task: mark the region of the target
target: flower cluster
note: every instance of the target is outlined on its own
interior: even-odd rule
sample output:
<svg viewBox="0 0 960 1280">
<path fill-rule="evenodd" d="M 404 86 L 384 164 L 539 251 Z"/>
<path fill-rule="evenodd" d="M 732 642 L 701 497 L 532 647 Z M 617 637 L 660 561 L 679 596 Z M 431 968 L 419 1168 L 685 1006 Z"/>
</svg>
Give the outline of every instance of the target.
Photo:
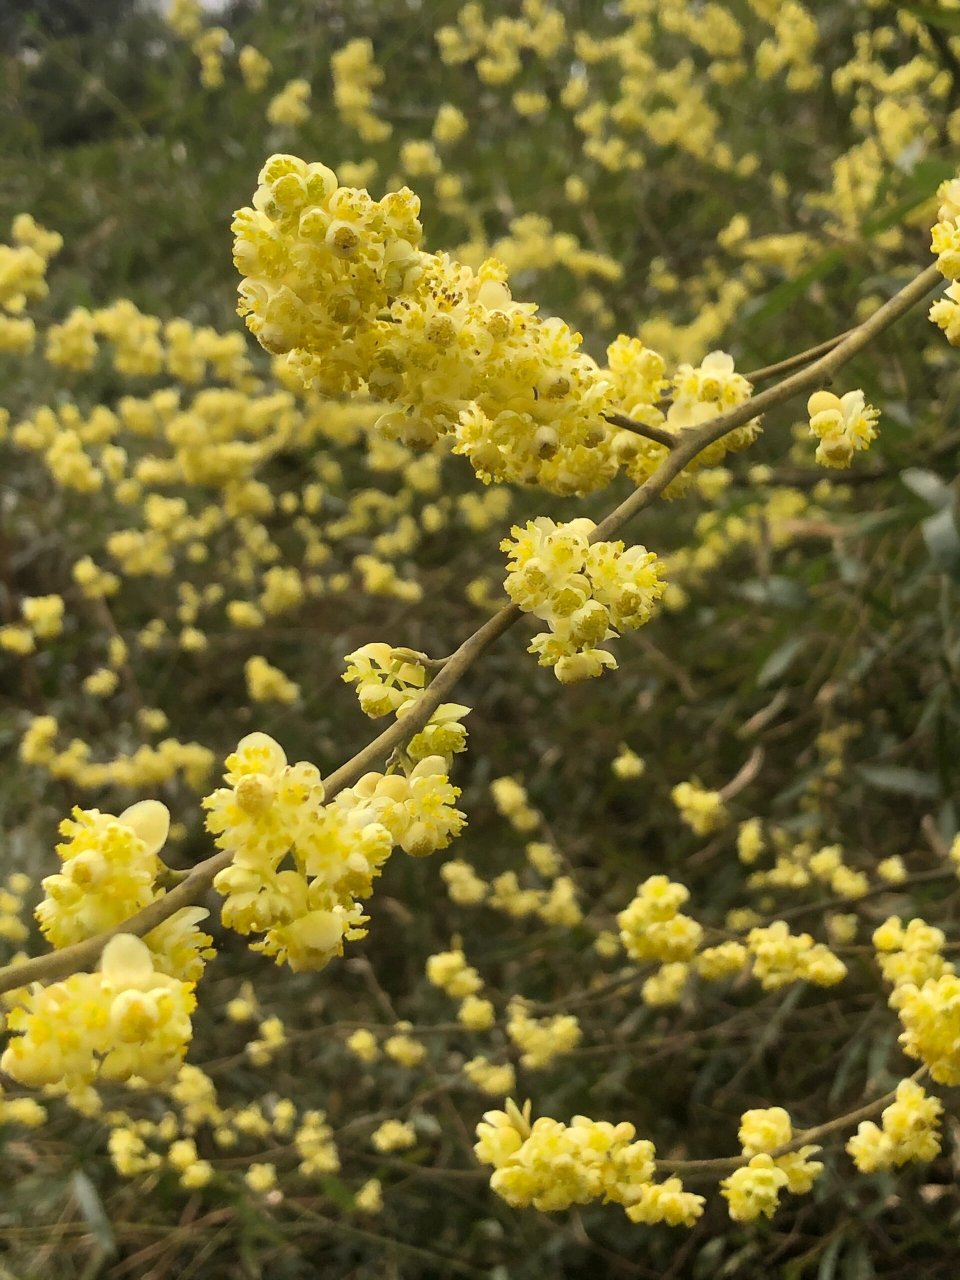
<svg viewBox="0 0 960 1280">
<path fill-rule="evenodd" d="M 571 927 L 582 920 L 582 912 L 576 900 L 576 887 L 569 876 L 559 876 L 554 879 L 549 889 L 522 886 L 515 871 L 504 871 L 489 883 L 484 899 L 489 906 L 515 920 L 523 919 L 536 915 L 547 923 Z M 451 897 L 455 897 L 455 882 L 448 881 L 451 887 Z"/>
<path fill-rule="evenodd" d="M 495 1021 L 495 1012 L 493 1002 L 479 995 L 483 987 L 483 981 L 475 968 L 467 963 L 466 957 L 461 947 L 455 945 L 451 950 L 434 954 L 429 957 L 426 964 L 426 975 L 429 982 L 461 1002 L 458 1012 L 458 1021 L 468 1030 L 479 1031 L 489 1029 Z"/>
<path fill-rule="evenodd" d="M 640 545 L 625 549 L 622 542 L 590 542 L 595 525 L 586 517 L 559 524 L 546 517 L 539 517 L 522 528 L 514 525 L 511 538 L 501 542 L 501 549 L 508 554 L 507 594 L 520 608 L 546 622 L 551 630 L 537 634 L 528 649 L 538 655 L 540 665 L 551 666 L 560 682 L 570 683 L 601 675 L 604 669 L 618 667 L 612 652 L 601 647 L 602 642 L 618 634 L 617 628 L 636 629 L 648 621 L 664 589 L 656 555 Z"/>
<path fill-rule="evenodd" d="M 564 48 L 568 35 L 565 17 L 557 7 L 528 0 L 515 11 L 522 16 L 512 17 L 500 15 L 488 19 L 481 5 L 464 5 L 457 14 L 457 25 L 437 28 L 436 37 L 442 60 L 449 65 L 459 66 L 474 61 L 477 76 L 486 85 L 496 86 L 512 82 L 522 71 L 524 52 L 531 52 L 548 63 Z"/>
<path fill-rule="evenodd" d="M 298 684 L 287 677 L 283 671 L 269 663 L 262 655 L 253 655 L 245 662 L 244 671 L 248 694 L 254 702 L 267 702 L 274 701 L 287 705 L 296 702 L 300 696 L 300 689 Z"/>
<path fill-rule="evenodd" d="M 94 810 L 73 809 L 72 817 L 62 820 L 59 831 L 66 839 L 56 847 L 62 862 L 61 870 L 41 881 L 45 894 L 35 911 L 42 932 L 56 948 L 67 946 L 118 926 L 167 892 L 157 884 L 164 867 L 158 855 L 167 838 L 170 826 L 169 810 L 159 801 L 146 800 L 129 807 L 117 817 Z M 211 939 L 196 926 L 209 914 L 205 908 L 183 907 L 146 935 L 145 941 L 159 971 L 195 984 L 201 975 Z"/>
<path fill-rule="evenodd" d="M 625 743 L 621 743 L 617 756 L 611 761 L 611 770 L 618 779 L 625 780 L 632 780 L 642 777 L 646 769 L 646 762 Z"/>
<path fill-rule="evenodd" d="M 427 681 L 427 674 L 421 660 L 425 656 L 406 649 L 398 649 L 381 642 L 374 642 L 346 655 L 347 669 L 342 678 L 345 682 L 355 684 L 361 710 L 373 719 L 393 712 L 399 720 L 414 706 Z M 452 755 L 466 749 L 467 729 L 460 721 L 471 710 L 463 704 L 445 703 L 438 706 L 423 729 L 411 737 L 405 747 L 406 754 L 413 760 L 421 760 L 429 756 L 443 756 L 449 763 Z"/>
<path fill-rule="evenodd" d="M 155 1084 L 177 1074 L 191 1036 L 190 1015 L 195 1007 L 194 984 L 156 970 L 153 955 L 145 942 L 131 934 L 117 934 L 106 944 L 97 973 L 77 973 L 62 981 L 18 993 L 19 1001 L 6 1018 L 11 1031 L 18 1032 L 0 1058 L 0 1069 L 24 1085 L 65 1090 L 81 1089 L 97 1079 L 124 1081 L 136 1076 Z"/>
<path fill-rule="evenodd" d="M 387 437 L 422 446 L 452 432 L 455 451 L 468 457 L 481 478 L 535 483 L 560 493 L 584 492 L 609 482 L 618 467 L 609 450 L 612 433 L 603 416 L 612 408 L 611 384 L 580 348 L 581 338 L 558 319 L 539 319 L 536 306 L 513 301 L 502 264 L 490 259 L 475 271 L 444 256 L 420 252 L 419 200 L 406 187 L 375 202 L 365 191 L 339 185 L 331 169 L 279 154 L 264 165 L 253 207 L 239 210 L 234 221 L 236 264 L 242 275 L 239 310 L 267 350 L 288 353 L 303 379 L 331 395 L 367 386 L 372 394 L 395 405 L 377 424 Z"/>
<path fill-rule="evenodd" d="M 423 270 L 416 255 L 422 232 L 417 216 L 420 203 L 407 188 L 375 201 L 364 191 L 339 186 L 335 172 L 320 163 L 307 164 L 293 155 L 274 155 L 261 171 L 253 208 L 240 209 L 233 222 L 235 263 L 242 276 L 239 310 L 262 345 L 276 353 L 299 351 L 304 373 L 329 395 L 357 389 L 365 373 L 364 350 L 382 322 L 377 318 L 393 295 L 403 290 L 407 273 L 417 277 Z"/>
<path fill-rule="evenodd" d="M 156 882 L 163 865 L 157 855 L 167 839 L 170 822 L 169 811 L 161 802 L 148 800 L 139 802 L 116 817 L 93 810 L 73 809 L 72 817 L 62 820 L 59 831 L 66 839 L 56 847 L 63 864 L 60 871 L 42 880 L 45 896 L 35 911 L 43 933 L 54 946 L 64 947 L 118 925 L 157 897 Z"/>
<path fill-rule="evenodd" d="M 381 1180 L 374 1178 L 370 1178 L 362 1185 L 354 1197 L 354 1207 L 360 1212 L 370 1215 L 375 1215 L 381 1212 L 384 1206 Z"/>
<path fill-rule="evenodd" d="M 751 957 L 753 973 L 765 990 L 776 990 L 795 981 L 808 981 L 820 986 L 832 986 L 843 980 L 847 972 L 846 965 L 824 944 L 815 942 L 809 934 L 792 935 L 787 924 L 782 920 L 765 927 L 752 927 L 747 936 L 747 947 Z"/>
<path fill-rule="evenodd" d="M 384 82 L 384 72 L 375 64 L 373 45 L 370 39 L 357 38 L 349 41 L 332 55 L 330 62 L 334 101 L 337 111 L 344 123 L 355 129 L 364 142 L 371 143 L 382 141 L 391 135 L 391 126 L 378 118 L 372 109 L 374 89 Z"/>
<path fill-rule="evenodd" d="M 108 785 L 135 789 L 148 787 L 154 788 L 181 773 L 188 785 L 197 790 L 202 790 L 215 758 L 209 749 L 196 742 L 181 742 L 173 738 L 166 738 L 157 744 L 143 743 L 131 753 L 120 753 L 106 761 L 91 761 L 91 745 L 78 737 L 59 750 L 55 746 L 60 727 L 55 716 L 35 716 L 25 731 L 19 747 L 19 757 L 24 763 L 41 766 L 53 776 L 85 789 L 98 789 Z M 145 728 L 163 728 L 166 722 L 164 715 L 158 708 L 144 708 L 140 720 Z"/>
<path fill-rule="evenodd" d="M 375 1149 L 382 1153 L 406 1150 L 415 1145 L 416 1139 L 416 1130 L 408 1123 L 393 1119 L 386 1119 L 373 1133 L 370 1140 Z"/>
<path fill-rule="evenodd" d="M 14 218 L 11 228 L 12 245 L 0 244 L 0 308 L 10 316 L 19 316 L 30 300 L 44 298 L 48 292 L 45 275 L 49 261 L 62 247 L 62 238 L 58 233 L 50 231 L 37 224 L 29 214 L 21 213 Z M 30 322 L 30 345 L 32 346 L 33 326 Z M 8 318 L 0 315 L 0 320 L 9 325 Z"/>
<path fill-rule="evenodd" d="M 512 1063 L 494 1063 L 484 1056 L 480 1055 L 465 1062 L 462 1069 L 464 1075 L 475 1088 L 488 1095 L 504 1098 L 516 1088 L 516 1075 Z"/>
<path fill-rule="evenodd" d="M 514 777 L 504 776 L 493 780 L 490 784 L 490 793 L 497 811 L 505 818 L 515 830 L 521 833 L 528 833 L 536 830 L 542 819 L 541 813 L 530 804 L 527 790 L 520 781 Z"/>
<path fill-rule="evenodd" d="M 873 931 L 872 940 L 883 979 L 893 986 L 888 1004 L 898 1010 L 911 990 L 923 987 L 928 980 L 936 980 L 955 972 L 954 965 L 943 956 L 946 939 L 944 932 L 920 918 L 911 919 L 905 927 L 899 917 L 891 916 Z"/>
<path fill-rule="evenodd" d="M 794 1136 L 790 1116 L 782 1107 L 746 1111 L 742 1116 L 739 1137 L 742 1149 L 749 1162 L 736 1170 L 720 1183 L 721 1192 L 727 1200 L 730 1217 L 736 1221 L 752 1221 L 762 1215 L 771 1218 L 777 1207 L 780 1193 L 785 1189 L 793 1194 L 804 1194 L 810 1191 L 816 1178 L 823 1168 L 822 1163 L 809 1159 L 821 1149 L 812 1145 L 804 1145 L 795 1151 L 775 1156 L 771 1153 L 791 1142 Z"/>
<path fill-rule="evenodd" d="M 520 997 L 514 997 L 508 1007 L 507 1034 L 511 1040 L 521 1051 L 521 1065 L 529 1069 L 542 1069 L 550 1065 L 555 1058 L 570 1052 L 579 1044 L 582 1034 L 578 1019 L 571 1014 L 558 1014 L 551 1017 L 535 1018 L 528 1013 L 525 1003 Z"/>
<path fill-rule="evenodd" d="M 749 955 L 743 944 L 735 941 L 728 941 L 712 947 L 705 948 L 696 956 L 695 965 L 697 973 L 706 981 L 718 981 L 742 971 L 749 964 Z"/>
<path fill-rule="evenodd" d="M 488 883 L 478 876 L 471 864 L 461 859 L 450 859 L 442 865 L 440 874 L 446 885 L 448 893 L 452 901 L 461 906 L 476 905 L 486 900 L 489 890 Z"/>
<path fill-rule="evenodd" d="M 408 775 L 369 773 L 325 806 L 323 785 L 317 768 L 306 761 L 290 766 L 280 745 L 264 733 L 247 734 L 227 761 L 226 786 L 206 797 L 207 825 L 219 847 L 233 851 L 233 862 L 216 876 L 215 886 L 225 897 L 223 921 L 243 934 L 258 933 L 264 936 L 252 946 L 299 970 L 322 968 L 335 955 L 342 954 L 344 941 L 363 937 L 365 919 L 359 902 L 372 894 L 373 882 L 396 844 L 413 856 L 424 856 L 446 845 L 464 826 L 464 815 L 453 806 L 459 791 L 447 780 L 445 759 L 429 755 L 411 768 Z M 280 869 L 291 854 L 295 865 Z"/>
<path fill-rule="evenodd" d="M 664 460 L 666 446 L 608 425 L 618 397 L 639 420 L 678 434 L 748 400 L 752 388 L 725 352 L 711 352 L 699 366 L 680 364 L 671 382 L 665 379 L 662 357 L 623 335 L 608 349 L 609 369 L 603 369 L 581 351 L 581 337 L 559 319 L 538 317 L 536 305 L 513 300 L 504 263 L 492 257 L 473 267 L 420 250 L 419 200 L 406 187 L 374 202 L 365 190 L 340 185 L 333 171 L 288 155 L 275 155 L 264 166 L 252 208 L 241 209 L 234 220 L 236 264 L 242 274 L 240 312 L 266 349 L 285 353 L 303 381 L 333 395 L 361 387 L 393 406 L 376 424 L 386 438 L 425 446 L 452 434 L 454 451 L 468 457 L 481 479 L 535 484 L 561 494 L 585 493 L 609 483 L 622 465 L 639 484 Z M 343 78 L 344 109 L 378 128 L 384 127 L 368 110 L 369 88 L 380 74 L 370 60 L 369 41 L 358 40 L 335 55 L 335 78 L 349 66 L 352 78 Z M 711 444 L 670 488 L 670 495 L 683 491 L 695 470 L 716 464 L 728 450 L 745 448 L 758 434 L 758 418 Z M 400 156 L 408 173 L 438 175 L 440 162 L 432 143 L 407 143 Z M 666 415 L 658 402 L 668 388 L 674 393 Z M 600 267 L 581 250 L 580 269 Z"/>
<path fill-rule="evenodd" d="M 940 1137 L 938 1128 L 943 1109 L 942 1103 L 935 1097 L 928 1096 L 922 1086 L 912 1079 L 904 1079 L 897 1085 L 895 1101 L 882 1111 L 881 1127 L 870 1121 L 861 1121 L 856 1134 L 846 1143 L 846 1148 L 860 1172 L 869 1173 L 898 1167 L 912 1161 L 931 1161 L 940 1151 Z"/>
<path fill-rule="evenodd" d="M 426 966 L 426 974 L 429 982 L 455 998 L 463 998 L 476 994 L 482 987 L 482 980 L 476 969 L 468 964 L 462 948 L 457 947 L 448 951 L 436 953 L 428 958 Z"/>
<path fill-rule="evenodd" d="M 251 45 L 245 45 L 240 48 L 237 57 L 237 63 L 247 89 L 253 93 L 261 92 L 265 87 L 272 70 L 272 65 L 269 59 L 255 47 Z"/>
<path fill-rule="evenodd" d="M 63 629 L 64 603 L 62 596 L 52 594 L 43 596 L 22 598 L 21 605 L 22 624 L 10 623 L 0 627 L 0 648 L 23 655 L 34 652 L 38 643 L 53 639 L 60 635 Z"/>
<path fill-rule="evenodd" d="M 419 1065 L 426 1055 L 426 1047 L 418 1040 L 409 1034 L 412 1029 L 412 1024 L 402 1019 L 394 1025 L 394 1034 L 388 1037 L 384 1043 L 384 1050 L 387 1056 L 401 1065 L 411 1069 Z"/>
<path fill-rule="evenodd" d="M 680 363 L 671 379 L 666 379 L 664 358 L 637 339 L 621 336 L 608 349 L 609 372 L 628 416 L 638 423 L 679 435 L 686 429 L 695 428 L 746 402 L 752 393 L 752 384 L 735 370 L 733 358 L 724 351 L 711 351 L 698 366 Z M 716 467 L 727 452 L 745 450 L 760 432 L 760 418 L 755 418 L 707 446 L 664 491 L 667 497 L 677 497 L 688 489 L 693 475 L 705 468 Z M 631 478 L 641 484 L 667 456 L 667 446 L 647 439 L 641 435 L 622 430 L 616 434 L 613 447 L 616 457 Z"/>
<path fill-rule="evenodd" d="M 762 824 L 759 818 L 753 817 L 741 822 L 738 829 L 736 844 L 738 858 L 745 866 L 749 866 L 756 862 L 765 849 L 765 838 Z"/>
<path fill-rule="evenodd" d="M 662 963 L 690 961 L 700 944 L 703 934 L 702 928 L 695 920 L 679 912 L 679 907 L 689 899 L 689 892 L 683 885 L 670 881 L 665 875 L 654 875 L 639 885 L 634 899 L 617 917 L 621 941 L 627 954 L 636 961 L 656 960 Z"/>
<path fill-rule="evenodd" d="M 820 440 L 815 455 L 817 461 L 826 467 L 839 468 L 848 467 L 856 451 L 865 450 L 877 435 L 876 425 L 880 411 L 866 403 L 863 390 L 853 390 L 840 397 L 829 391 L 817 391 L 809 397 L 807 405 L 811 433 Z"/>
<path fill-rule="evenodd" d="M 673 787 L 671 794 L 671 798 L 682 819 L 696 835 L 703 836 L 711 834 L 722 827 L 728 820 L 729 815 L 723 798 L 719 791 L 706 789 L 694 782 L 684 781 Z"/>
<path fill-rule="evenodd" d="M 941 183 L 937 193 L 940 201 L 936 223 L 931 230 L 931 251 L 937 255 L 937 268 L 950 283 L 942 297 L 932 304 L 928 318 L 942 329 L 951 345 L 960 346 L 960 177 Z"/>
<path fill-rule="evenodd" d="M 347 669 L 341 678 L 347 683 L 354 684 L 361 709 L 365 714 L 374 718 L 397 712 L 417 696 L 426 684 L 426 670 L 418 660 L 418 656 L 407 650 L 399 650 L 385 643 L 374 642 L 346 655 Z"/>
<path fill-rule="evenodd" d="M 899 992 L 899 1016 L 904 1029 L 899 1038 L 905 1054 L 924 1063 L 935 1081 L 948 1085 L 960 1085 L 960 977 L 950 971 L 937 978 L 929 978 L 919 987 L 906 983 Z"/>
<path fill-rule="evenodd" d="M 283 87 L 269 102 L 266 114 L 269 124 L 292 127 L 302 124 L 310 117 L 311 86 L 308 80 L 298 77 L 287 82 Z"/>
<path fill-rule="evenodd" d="M 637 1139 L 634 1126 L 626 1122 L 615 1124 L 575 1115 L 569 1125 L 544 1116 L 530 1123 L 530 1102 L 521 1110 L 509 1099 L 504 1111 L 488 1111 L 478 1125 L 475 1152 L 481 1162 L 494 1167 L 490 1187 L 513 1207 L 532 1205 L 543 1212 L 553 1212 L 600 1199 L 621 1204 L 633 1222 L 693 1225 L 702 1212 L 703 1197 L 683 1191 L 678 1178 L 656 1185 L 653 1143 Z"/>
</svg>

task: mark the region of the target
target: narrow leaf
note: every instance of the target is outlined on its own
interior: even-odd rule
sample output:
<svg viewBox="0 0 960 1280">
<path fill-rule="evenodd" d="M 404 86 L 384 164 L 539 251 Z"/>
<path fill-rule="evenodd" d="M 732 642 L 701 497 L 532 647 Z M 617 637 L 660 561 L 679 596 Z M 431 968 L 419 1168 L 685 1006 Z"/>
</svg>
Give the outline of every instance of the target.
<svg viewBox="0 0 960 1280">
<path fill-rule="evenodd" d="M 944 508 L 922 522 L 921 529 L 932 562 L 938 569 L 946 571 L 954 570 L 960 563 L 960 538 L 951 508 Z"/>
<path fill-rule="evenodd" d="M 758 687 L 764 687 L 778 680 L 789 668 L 795 658 L 806 645 L 806 636 L 793 636 L 778 647 L 765 661 L 757 676 L 757 683 Z"/>
<path fill-rule="evenodd" d="M 76 1170 L 71 1179 L 71 1188 L 83 1217 L 90 1229 L 102 1253 L 111 1257 L 117 1252 L 117 1246 L 110 1222 L 96 1188 L 90 1178 L 81 1170 Z"/>
<path fill-rule="evenodd" d="M 889 765 L 860 765 L 857 770 L 861 778 L 870 786 L 881 791 L 921 798 L 933 798 L 938 796 L 940 791 L 939 784 L 933 775 L 906 767 Z"/>
<path fill-rule="evenodd" d="M 901 479 L 908 489 L 932 507 L 938 510 L 944 509 L 953 503 L 953 492 L 940 476 L 928 470 L 920 468 L 907 468 L 901 474 Z"/>
</svg>

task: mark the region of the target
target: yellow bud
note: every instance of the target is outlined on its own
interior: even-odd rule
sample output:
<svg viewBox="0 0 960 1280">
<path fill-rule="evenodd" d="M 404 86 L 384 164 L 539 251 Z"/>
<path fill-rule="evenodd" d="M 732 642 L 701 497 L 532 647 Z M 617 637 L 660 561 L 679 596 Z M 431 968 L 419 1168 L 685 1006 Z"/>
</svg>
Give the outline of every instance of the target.
<svg viewBox="0 0 960 1280">
<path fill-rule="evenodd" d="M 840 400 L 835 394 L 822 390 L 814 393 L 809 397 L 807 404 L 808 415 L 812 417 L 819 413 L 827 411 L 840 411 Z"/>
</svg>

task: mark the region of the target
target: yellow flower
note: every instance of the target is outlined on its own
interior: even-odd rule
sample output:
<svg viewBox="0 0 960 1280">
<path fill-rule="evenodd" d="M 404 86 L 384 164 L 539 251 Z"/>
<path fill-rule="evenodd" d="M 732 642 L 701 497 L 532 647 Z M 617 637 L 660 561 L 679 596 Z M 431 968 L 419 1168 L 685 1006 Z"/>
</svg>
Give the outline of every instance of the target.
<svg viewBox="0 0 960 1280">
<path fill-rule="evenodd" d="M 354 1197 L 354 1207 L 359 1211 L 365 1214 L 374 1215 L 380 1213 L 383 1208 L 382 1183 L 376 1178 L 369 1180 L 362 1185 Z"/>
<path fill-rule="evenodd" d="M 379 1126 L 371 1136 L 371 1142 L 375 1149 L 384 1153 L 409 1149 L 416 1143 L 416 1132 L 411 1124 L 392 1119 L 388 1119 Z"/>
<path fill-rule="evenodd" d="M 865 403 L 864 393 L 860 390 L 853 390 L 840 397 L 831 392 L 819 391 L 810 396 L 807 404 L 811 433 L 820 438 L 815 459 L 825 466 L 837 468 L 848 467 L 855 451 L 866 449 L 877 434 L 876 425 L 880 411 Z"/>
<path fill-rule="evenodd" d="M 762 1153 L 753 1156 L 747 1165 L 736 1170 L 720 1183 L 721 1194 L 727 1199 L 730 1217 L 735 1221 L 752 1221 L 761 1216 L 772 1217 L 778 1205 L 780 1192 L 787 1186 L 788 1178 L 786 1172 L 777 1166 L 770 1154 Z"/>
</svg>

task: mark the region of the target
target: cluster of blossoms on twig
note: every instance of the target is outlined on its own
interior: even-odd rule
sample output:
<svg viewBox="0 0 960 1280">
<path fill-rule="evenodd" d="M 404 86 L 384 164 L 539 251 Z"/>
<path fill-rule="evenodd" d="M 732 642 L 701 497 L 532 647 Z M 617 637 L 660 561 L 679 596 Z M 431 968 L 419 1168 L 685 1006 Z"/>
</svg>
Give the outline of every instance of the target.
<svg viewBox="0 0 960 1280">
<path fill-rule="evenodd" d="M 692 969 L 705 981 L 718 981 L 749 969 L 765 990 L 775 990 L 801 980 L 825 987 L 840 983 L 847 974 L 846 965 L 824 944 L 815 942 L 811 934 L 792 934 L 784 920 L 749 929 L 744 942 L 730 939 L 704 948 L 705 931 L 699 923 L 679 910 L 689 897 L 687 888 L 663 875 L 653 875 L 638 886 L 635 897 L 617 916 L 620 941 L 626 954 L 637 963 L 656 962 L 661 968 L 643 984 L 642 995 L 646 1004 L 674 1004 L 679 1001 Z"/>
<path fill-rule="evenodd" d="M 308 761 L 289 766 L 281 746 L 266 734 L 254 733 L 244 738 L 227 761 L 226 785 L 203 800 L 208 812 L 207 824 L 220 848 L 233 852 L 232 863 L 218 874 L 213 884 L 224 897 L 223 922 L 242 933 L 263 935 L 252 946 L 297 970 L 321 968 L 342 951 L 344 941 L 363 937 L 366 919 L 361 906 L 395 846 L 414 856 L 424 856 L 446 846 L 465 824 L 464 815 L 454 806 L 459 790 L 448 781 L 444 756 L 428 756 L 409 766 L 409 771 L 384 774 L 371 771 L 326 804 L 319 771 Z"/>
<path fill-rule="evenodd" d="M 940 1151 L 939 1123 L 944 1107 L 938 1098 L 928 1096 L 922 1086 L 913 1079 L 904 1079 L 897 1085 L 895 1101 L 882 1111 L 881 1127 L 870 1121 L 861 1122 L 856 1133 L 845 1146 L 861 1173 L 869 1173 L 901 1166 L 912 1161 L 932 1161 Z"/>
<path fill-rule="evenodd" d="M 523 610 L 547 622 L 550 631 L 537 634 L 528 646 L 543 666 L 552 666 L 559 681 L 569 683 L 601 675 L 604 670 L 618 666 L 612 652 L 601 647 L 602 642 L 618 634 L 616 628 L 636 629 L 649 620 L 664 589 L 656 555 L 642 546 L 625 547 L 622 542 L 589 542 L 595 524 L 585 517 L 561 524 L 541 516 L 522 529 L 515 526 L 500 548 L 509 555 L 506 593 Z"/>
<path fill-rule="evenodd" d="M 778 1149 L 790 1143 L 794 1136 L 791 1120 L 787 1111 L 780 1107 L 746 1111 L 741 1118 L 739 1137 L 744 1156 L 748 1157 L 748 1163 L 735 1170 L 721 1182 L 721 1192 L 727 1200 L 731 1218 L 737 1221 L 750 1221 L 762 1216 L 771 1217 L 777 1208 L 780 1194 L 785 1190 L 793 1194 L 804 1194 L 810 1191 L 816 1178 L 823 1168 L 822 1163 L 809 1159 L 821 1149 L 814 1145 L 804 1145 L 795 1151 L 780 1155 L 772 1154 Z"/>
<path fill-rule="evenodd" d="M 939 326 L 951 345 L 960 347 L 960 178 L 954 178 L 941 184 L 937 193 L 940 202 L 936 222 L 931 231 L 931 250 L 937 257 L 936 265 L 941 274 L 950 282 L 942 297 L 932 304 L 929 313 L 930 320 Z"/>
<path fill-rule="evenodd" d="M 662 425 L 668 439 L 749 398 L 751 388 L 724 352 L 712 352 L 700 366 L 681 365 L 671 383 L 663 377 L 663 360 L 637 340 L 622 337 L 609 348 L 610 369 L 602 368 L 581 350 L 581 336 L 557 318 L 540 318 L 536 304 L 513 300 L 503 263 L 489 258 L 475 271 L 445 255 L 423 252 L 418 198 L 407 187 L 374 201 L 365 190 L 340 185 L 332 169 L 288 155 L 274 155 L 263 167 L 253 205 L 236 213 L 234 257 L 242 274 L 240 312 L 266 349 L 285 356 L 300 380 L 333 397 L 363 388 L 392 407 L 375 424 L 386 437 L 421 447 L 451 435 L 454 451 L 467 457 L 482 480 L 509 480 L 563 494 L 585 493 L 608 484 L 622 466 L 638 483 L 652 473 L 667 454 L 667 446 L 612 426 L 610 417 L 626 406 L 642 425 Z M 714 465 L 728 450 L 746 447 L 760 429 L 756 419 L 712 444 L 693 467 Z M 673 399 L 666 415 L 657 403 L 672 385 Z"/>
<path fill-rule="evenodd" d="M 192 1034 L 190 1015 L 196 1006 L 195 983 L 177 978 L 155 967 L 155 956 L 145 942 L 131 934 L 117 934 L 104 949 L 99 969 L 92 973 L 76 973 L 62 981 L 25 991 L 6 1019 L 10 1030 L 18 1033 L 0 1058 L 0 1069 L 22 1084 L 73 1093 L 79 1100 L 95 1079 L 125 1081 L 134 1077 L 155 1083 L 169 1079 L 181 1065 Z"/>
<path fill-rule="evenodd" d="M 343 681 L 354 685 L 362 712 L 374 719 L 393 713 L 399 721 L 414 707 L 427 682 L 427 671 L 424 665 L 425 656 L 381 642 L 372 642 L 347 655 Z M 411 736 L 402 750 L 411 760 L 420 760 L 433 755 L 446 757 L 448 766 L 453 755 L 466 749 L 467 729 L 461 722 L 471 709 L 462 704 L 444 703 L 437 707 L 422 730 Z"/>
<path fill-rule="evenodd" d="M 177 1071 L 191 1037 L 190 1013 L 195 1006 L 194 990 L 209 956 L 211 939 L 197 924 L 209 914 L 205 908 L 189 906 L 176 911 L 141 939 L 120 932 L 106 946 L 99 971 L 75 974 L 45 988 L 38 984 L 15 991 L 7 1025 L 17 1033 L 0 1060 L 0 1068 L 24 1084 L 53 1087 L 80 1096 L 98 1076 L 122 1081 L 134 1076 L 160 1080 Z M 35 912 L 43 934 L 59 949 L 121 926 L 137 912 L 166 896 L 159 880 L 166 869 L 158 856 L 170 828 L 169 811 L 158 801 L 137 802 L 118 816 L 76 808 L 61 824 L 61 870 L 43 879 L 45 895 Z"/>
<path fill-rule="evenodd" d="M 626 1122 L 615 1124 L 575 1115 L 569 1125 L 545 1116 L 531 1122 L 529 1101 L 521 1110 L 509 1099 L 504 1111 L 488 1111 L 477 1128 L 475 1152 L 480 1162 L 494 1166 L 490 1187 L 512 1206 L 532 1205 L 547 1213 L 600 1199 L 621 1204 L 632 1221 L 650 1224 L 657 1222 L 692 1225 L 701 1214 L 705 1198 L 684 1191 L 678 1178 L 659 1184 L 655 1181 L 655 1148 L 650 1141 L 636 1139 L 635 1126 Z"/>
</svg>

